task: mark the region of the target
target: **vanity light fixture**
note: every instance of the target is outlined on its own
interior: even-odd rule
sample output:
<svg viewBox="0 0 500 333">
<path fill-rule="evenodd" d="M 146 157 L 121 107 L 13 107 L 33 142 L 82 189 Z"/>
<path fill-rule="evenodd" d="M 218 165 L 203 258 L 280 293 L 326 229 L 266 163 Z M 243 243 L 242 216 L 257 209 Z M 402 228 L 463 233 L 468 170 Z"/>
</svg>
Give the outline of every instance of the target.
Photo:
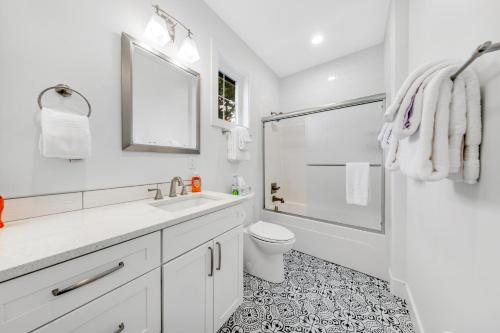
<svg viewBox="0 0 500 333">
<path fill-rule="evenodd" d="M 152 5 L 155 11 L 152 16 L 146 28 L 145 33 L 146 38 L 147 38 L 162 46 L 166 45 L 170 41 L 175 42 L 175 29 L 178 24 L 187 31 L 187 35 L 183 42 L 179 51 L 179 56 L 183 59 L 191 63 L 197 62 L 200 58 L 196 43 L 192 38 L 193 34 L 189 28 L 170 14 L 169 14 L 158 5 Z"/>
<path fill-rule="evenodd" d="M 179 51 L 179 56 L 187 61 L 191 63 L 193 63 L 199 60 L 200 58 L 198 50 L 195 41 L 191 38 L 192 34 L 188 29 L 188 34 L 184 40 L 181 47 Z"/>
</svg>

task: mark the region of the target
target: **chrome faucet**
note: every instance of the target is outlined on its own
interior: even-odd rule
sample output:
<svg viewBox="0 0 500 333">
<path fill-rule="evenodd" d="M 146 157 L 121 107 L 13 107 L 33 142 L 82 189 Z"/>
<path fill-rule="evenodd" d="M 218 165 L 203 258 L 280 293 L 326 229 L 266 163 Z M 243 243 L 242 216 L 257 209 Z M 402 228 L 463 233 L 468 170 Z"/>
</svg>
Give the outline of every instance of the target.
<svg viewBox="0 0 500 333">
<path fill-rule="evenodd" d="M 175 177 L 173 177 L 171 181 L 169 197 L 176 197 L 177 195 L 177 185 L 182 186 L 182 189 L 180 195 L 188 195 L 186 187 L 181 177 L 177 176 Z"/>
<path fill-rule="evenodd" d="M 151 188 L 153 189 L 148 189 L 148 192 L 156 191 L 156 193 L 154 199 L 155 200 L 160 200 L 164 199 L 162 192 L 160 188 Z"/>
</svg>

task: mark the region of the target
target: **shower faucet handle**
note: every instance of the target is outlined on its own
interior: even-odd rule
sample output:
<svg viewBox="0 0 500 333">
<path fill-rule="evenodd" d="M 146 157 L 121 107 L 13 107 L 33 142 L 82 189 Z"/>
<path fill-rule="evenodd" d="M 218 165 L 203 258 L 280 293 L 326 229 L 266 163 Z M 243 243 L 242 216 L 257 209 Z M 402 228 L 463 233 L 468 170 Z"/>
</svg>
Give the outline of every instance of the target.
<svg viewBox="0 0 500 333">
<path fill-rule="evenodd" d="M 277 192 L 280 188 L 277 184 L 276 182 L 272 183 L 271 184 L 271 194 L 273 194 Z"/>
<path fill-rule="evenodd" d="M 283 198 L 275 197 L 277 196 L 272 196 L 272 202 L 274 202 L 278 201 L 282 203 L 284 203 L 284 199 Z"/>
</svg>

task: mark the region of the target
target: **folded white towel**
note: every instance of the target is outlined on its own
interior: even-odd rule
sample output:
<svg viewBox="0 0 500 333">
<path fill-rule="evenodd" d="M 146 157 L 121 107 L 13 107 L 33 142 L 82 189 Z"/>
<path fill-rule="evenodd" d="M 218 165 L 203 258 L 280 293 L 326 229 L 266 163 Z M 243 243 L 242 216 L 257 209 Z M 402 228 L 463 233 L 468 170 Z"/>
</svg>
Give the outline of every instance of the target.
<svg viewBox="0 0 500 333">
<path fill-rule="evenodd" d="M 467 104 L 466 123 L 465 145 L 463 154 L 464 164 L 464 183 L 471 184 L 477 183 L 480 175 L 480 163 L 479 150 L 482 139 L 481 99 L 480 92 L 480 86 L 478 78 L 473 71 L 465 71 L 464 76 L 466 87 Z"/>
<path fill-rule="evenodd" d="M 404 112 L 409 103 L 423 81 L 437 71 L 451 64 L 453 62 L 449 60 L 441 60 L 443 61 L 433 62 L 419 67 L 408 76 L 394 98 L 392 103 L 387 109 L 384 115 L 384 120 L 391 123 L 399 112 Z"/>
<path fill-rule="evenodd" d="M 367 206 L 369 200 L 370 178 L 370 164 L 366 162 L 351 162 L 346 164 L 346 200 L 348 204 Z"/>
<path fill-rule="evenodd" d="M 89 158 L 91 150 L 91 137 L 88 117 L 79 115 L 56 111 L 48 108 L 43 108 L 40 112 L 40 119 L 41 133 L 39 143 L 40 152 L 42 156 L 50 158 L 75 159 Z"/>
<path fill-rule="evenodd" d="M 450 108 L 451 98 L 453 83 L 449 77 L 457 70 L 458 66 L 453 65 L 442 69 L 434 75 L 423 91 L 423 99 L 421 123 L 415 134 L 400 141 L 399 150 L 399 164 L 402 172 L 408 176 L 418 180 L 431 181 L 443 179 L 449 175 L 449 150 L 448 139 Z"/>
</svg>

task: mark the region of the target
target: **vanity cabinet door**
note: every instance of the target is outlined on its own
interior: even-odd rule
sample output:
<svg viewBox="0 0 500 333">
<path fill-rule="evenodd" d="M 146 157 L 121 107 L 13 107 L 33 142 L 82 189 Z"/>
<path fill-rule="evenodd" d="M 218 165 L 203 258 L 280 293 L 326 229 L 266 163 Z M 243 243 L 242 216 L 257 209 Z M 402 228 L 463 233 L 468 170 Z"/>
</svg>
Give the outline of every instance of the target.
<svg viewBox="0 0 500 333">
<path fill-rule="evenodd" d="M 243 301 L 243 236 L 242 227 L 239 226 L 221 235 L 214 239 L 215 254 L 214 291 L 214 331 L 216 332 L 227 320 Z"/>
<path fill-rule="evenodd" d="M 65 332 L 80 333 L 97 333 L 130 332 L 157 333 L 161 331 L 161 274 L 160 267 L 124 285 L 97 299 L 38 329 L 33 333 L 61 333 Z"/>
<path fill-rule="evenodd" d="M 213 241 L 209 241 L 173 260 L 163 266 L 163 333 L 213 333 L 213 280 L 214 270 L 213 263 L 215 259 Z"/>
</svg>

